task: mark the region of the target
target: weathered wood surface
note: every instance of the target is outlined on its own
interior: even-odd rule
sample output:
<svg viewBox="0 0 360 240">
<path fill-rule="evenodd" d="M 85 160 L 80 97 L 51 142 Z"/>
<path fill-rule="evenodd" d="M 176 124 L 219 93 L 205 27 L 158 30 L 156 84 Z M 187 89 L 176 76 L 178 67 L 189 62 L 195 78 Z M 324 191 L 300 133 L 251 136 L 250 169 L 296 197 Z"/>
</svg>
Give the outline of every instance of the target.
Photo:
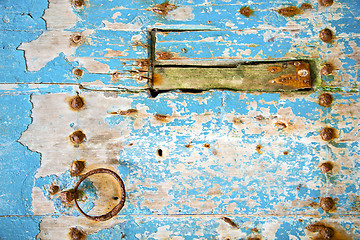
<svg viewBox="0 0 360 240">
<path fill-rule="evenodd" d="M 1 0 L 0 5 L 1 18 L 0 79 L 1 126 L 0 135 L 1 160 L 0 165 L 0 239 L 67 239 L 70 227 L 78 227 L 88 234 L 88 239 L 180 239 L 246 239 L 254 236 L 263 239 L 308 239 L 316 235 L 305 228 L 310 224 L 320 221 L 336 230 L 335 239 L 360 239 L 359 204 L 359 131 L 359 32 L 360 1 L 336 0 L 332 6 L 324 7 L 314 0 L 308 2 L 313 6 L 292 17 L 281 16 L 276 10 L 292 5 L 300 7 L 303 1 L 257 1 L 251 4 L 246 1 L 225 0 L 171 1 L 174 6 L 167 14 L 159 14 L 159 5 L 164 1 L 115 1 L 87 0 L 82 8 L 73 8 L 69 0 L 17 0 Z M 157 64 L 183 64 L 200 60 L 209 61 L 258 61 L 305 58 L 317 61 L 320 69 L 327 61 L 334 66 L 333 74 L 321 76 L 321 83 L 313 91 L 294 93 L 250 93 L 214 90 L 198 93 L 166 92 L 152 99 L 148 91 L 148 80 L 151 75 L 151 38 L 148 31 L 152 28 L 174 30 L 197 30 L 157 34 L 156 51 L 169 53 L 176 58 L 155 59 Z M 99 167 L 113 168 L 124 179 L 128 200 L 119 215 L 106 222 L 95 223 L 82 217 L 73 205 L 60 203 L 59 194 L 49 195 L 49 185 L 56 184 L 63 190 L 72 188 L 79 177 L 70 177 L 70 164 L 79 158 L 86 161 L 86 171 Z M 106 178 L 97 178 L 84 190 L 87 201 L 81 205 L 92 214 L 103 213 L 113 204 L 114 188 Z M 68 136 L 78 128 L 85 132 L 87 140 L 78 147 L 73 147 Z M 334 197 L 337 209 L 327 213 L 319 207 L 320 197 Z M 70 109 L 69 100 L 78 94 L 85 99 L 85 108 L 77 112 Z M 328 142 L 322 140 L 318 133 L 326 126 L 336 129 L 336 138 Z M 325 91 L 331 92 L 334 100 L 330 107 L 320 107 L 318 97 Z M 332 29 L 335 37 L 331 43 L 324 43 L 318 37 L 322 28 Z M 328 160 L 335 166 L 331 174 L 323 174 L 318 166 Z M 248 4 L 255 12 L 248 18 L 240 14 L 239 10 Z M 82 41 L 75 43 L 70 40 L 80 32 Z M 84 70 L 80 77 L 74 74 L 77 68 Z"/>
</svg>

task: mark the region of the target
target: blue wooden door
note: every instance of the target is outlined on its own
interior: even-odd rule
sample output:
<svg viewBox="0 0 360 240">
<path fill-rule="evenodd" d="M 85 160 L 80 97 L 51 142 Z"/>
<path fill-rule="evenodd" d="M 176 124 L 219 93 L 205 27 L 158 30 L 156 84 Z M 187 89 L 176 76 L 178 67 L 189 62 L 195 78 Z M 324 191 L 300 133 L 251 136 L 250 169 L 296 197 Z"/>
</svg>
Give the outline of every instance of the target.
<svg viewBox="0 0 360 240">
<path fill-rule="evenodd" d="M 159 0 L 71 0 L 1 0 L 0 113 L 1 128 L 0 195 L 0 239 L 145 239 L 360 239 L 359 150 L 360 107 L 359 102 L 360 0 L 275 0 L 271 1 L 217 0 L 177 0 L 166 2 Z M 152 88 L 162 84 L 153 74 L 155 64 L 177 65 L 180 78 L 184 66 L 199 67 L 199 62 L 209 65 L 239 63 L 276 63 L 284 61 L 303 61 L 311 63 L 311 89 L 287 92 L 277 91 L 243 91 L 230 89 L 182 90 L 159 91 Z M 124 182 L 126 193 L 125 205 L 119 214 L 107 221 L 93 221 L 80 214 L 73 201 L 64 202 L 61 193 L 73 189 L 82 174 L 98 168 L 105 168 L 116 172 Z M 110 175 L 98 174 L 81 183 L 78 201 L 83 210 L 90 215 L 105 214 L 120 201 L 119 187 Z M 73 170 L 76 160 L 86 164 L 76 175 Z M 219 82 L 222 78 L 216 75 L 208 81 Z M 265 77 L 272 75 L 271 71 L 260 74 Z"/>
</svg>

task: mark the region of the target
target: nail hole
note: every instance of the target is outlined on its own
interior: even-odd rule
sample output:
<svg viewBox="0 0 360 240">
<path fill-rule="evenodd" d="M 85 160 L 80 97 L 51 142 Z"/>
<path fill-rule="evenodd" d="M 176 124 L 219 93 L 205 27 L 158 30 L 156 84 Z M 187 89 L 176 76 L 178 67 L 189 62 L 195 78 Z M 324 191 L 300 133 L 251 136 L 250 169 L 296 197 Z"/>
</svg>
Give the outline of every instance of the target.
<svg viewBox="0 0 360 240">
<path fill-rule="evenodd" d="M 118 200 L 120 198 L 116 197 L 113 197 L 114 200 Z"/>
<path fill-rule="evenodd" d="M 164 156 L 163 155 L 163 153 L 162 149 L 158 149 L 157 152 L 160 157 Z"/>
</svg>

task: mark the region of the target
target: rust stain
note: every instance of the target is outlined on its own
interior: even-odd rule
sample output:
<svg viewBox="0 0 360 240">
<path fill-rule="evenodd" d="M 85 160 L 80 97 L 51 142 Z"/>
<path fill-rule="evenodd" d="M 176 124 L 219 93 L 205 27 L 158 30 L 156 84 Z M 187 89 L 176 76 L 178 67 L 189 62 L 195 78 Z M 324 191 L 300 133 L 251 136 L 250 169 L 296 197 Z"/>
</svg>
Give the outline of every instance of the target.
<svg viewBox="0 0 360 240">
<path fill-rule="evenodd" d="M 158 52 L 156 53 L 159 60 L 168 60 L 173 58 L 174 56 L 172 53 L 163 51 L 164 52 Z"/>
<path fill-rule="evenodd" d="M 154 117 L 156 120 L 161 122 L 168 123 L 170 120 L 170 116 L 161 114 L 155 114 Z"/>
<path fill-rule="evenodd" d="M 313 9 L 312 5 L 307 3 L 303 3 L 300 7 L 300 9 L 304 10 L 309 9 Z"/>
<path fill-rule="evenodd" d="M 301 188 L 302 186 L 303 185 L 299 184 L 296 189 L 298 192 Z"/>
<path fill-rule="evenodd" d="M 254 117 L 255 119 L 260 121 L 265 120 L 265 117 L 261 116 L 263 115 L 259 115 Z"/>
<path fill-rule="evenodd" d="M 51 195 L 56 195 L 54 194 L 58 193 L 59 189 L 59 186 L 57 185 L 51 185 L 48 190 Z"/>
<path fill-rule="evenodd" d="M 275 126 L 281 129 L 285 129 L 287 127 L 286 123 L 279 121 L 278 120 L 275 124 Z"/>
<path fill-rule="evenodd" d="M 191 143 L 192 143 L 191 141 L 190 143 L 185 145 L 186 148 L 192 148 L 193 147 Z"/>
<path fill-rule="evenodd" d="M 328 43 L 332 42 L 334 36 L 332 31 L 330 29 L 326 28 L 322 30 L 321 29 L 319 36 L 320 38 L 323 42 Z"/>
<path fill-rule="evenodd" d="M 80 144 L 85 140 L 86 136 L 81 130 L 78 130 L 74 132 L 70 135 L 69 134 L 70 141 L 74 144 Z"/>
<path fill-rule="evenodd" d="M 85 105 L 85 102 L 83 98 L 79 96 L 79 94 L 77 94 L 77 96 L 74 97 L 69 100 L 69 105 L 72 110 L 77 111 L 84 109 Z"/>
<path fill-rule="evenodd" d="M 141 60 L 136 60 L 136 66 L 142 69 L 142 70 L 147 71 L 149 70 L 150 62 L 148 59 L 139 59 Z"/>
<path fill-rule="evenodd" d="M 168 13 L 169 12 L 174 10 L 178 7 L 176 5 L 168 3 L 169 2 L 165 2 L 161 4 L 156 4 L 151 10 L 155 13 L 156 13 L 162 16 L 166 16 Z"/>
<path fill-rule="evenodd" d="M 325 197 L 320 199 L 320 206 L 324 211 L 328 212 L 335 209 L 335 205 L 336 205 L 335 201 L 330 197 Z"/>
<path fill-rule="evenodd" d="M 327 7 L 333 5 L 333 0 L 319 0 L 320 5 Z"/>
<path fill-rule="evenodd" d="M 333 98 L 331 94 L 328 93 L 324 93 L 319 96 L 319 105 L 323 107 L 330 107 L 333 101 Z"/>
<path fill-rule="evenodd" d="M 254 11 L 247 6 L 243 7 L 242 7 L 239 12 L 246 17 L 250 17 L 253 13 Z"/>
<path fill-rule="evenodd" d="M 239 118 L 234 118 L 233 121 L 234 124 L 242 124 L 243 122 L 243 120 Z"/>
<path fill-rule="evenodd" d="M 110 112 L 110 114 L 115 114 L 125 116 L 135 116 L 138 112 L 138 110 L 136 109 L 129 109 L 127 110 L 120 110 L 116 112 Z"/>
<path fill-rule="evenodd" d="M 262 154 L 264 152 L 261 151 L 262 147 L 261 145 L 257 145 L 256 148 L 256 150 L 258 154 Z"/>
<path fill-rule="evenodd" d="M 117 81 L 118 83 L 118 79 L 121 77 L 121 73 L 117 72 L 115 72 L 111 74 L 111 78 L 112 82 L 116 83 Z"/>
<path fill-rule="evenodd" d="M 222 220 L 234 228 L 239 229 L 239 226 L 231 219 L 227 217 L 222 217 L 221 220 Z"/>
<path fill-rule="evenodd" d="M 326 141 L 330 141 L 337 137 L 336 130 L 336 129 L 330 127 L 326 127 L 321 130 L 320 135 L 322 139 L 322 140 Z"/>
<path fill-rule="evenodd" d="M 324 75 L 328 75 L 332 74 L 333 68 L 332 64 L 328 63 L 324 63 L 326 64 L 321 68 L 321 74 Z"/>
<path fill-rule="evenodd" d="M 277 73 L 282 71 L 282 67 L 276 66 L 272 66 L 268 68 L 268 71 L 271 73 Z"/>
<path fill-rule="evenodd" d="M 108 57 L 117 57 L 124 56 L 128 56 L 128 53 L 126 51 L 112 50 L 106 50 L 109 52 L 103 56 Z"/>
<path fill-rule="evenodd" d="M 203 144 L 203 147 L 208 148 L 212 147 L 209 145 L 211 144 Z"/>
<path fill-rule="evenodd" d="M 281 15 L 288 17 L 291 17 L 295 15 L 300 14 L 300 9 L 295 6 L 290 6 L 288 7 L 282 8 L 277 10 L 277 12 Z"/>
<path fill-rule="evenodd" d="M 290 153 L 288 151 L 284 151 L 283 153 L 284 155 L 288 155 Z"/>
<path fill-rule="evenodd" d="M 325 174 L 326 173 L 331 172 L 333 168 L 333 164 L 330 162 L 324 162 L 326 163 L 322 163 L 319 167 L 321 172 Z"/>
<path fill-rule="evenodd" d="M 83 160 L 77 160 L 73 162 L 71 166 L 70 171 L 71 176 L 76 176 L 80 175 L 80 174 L 85 168 L 85 161 Z"/>
<path fill-rule="evenodd" d="M 86 233 L 84 231 L 77 227 L 72 227 L 74 228 L 70 228 L 69 234 L 68 234 L 71 240 L 85 240 L 86 238 Z"/>
<path fill-rule="evenodd" d="M 164 77 L 162 75 L 154 73 L 152 79 L 152 85 L 156 87 L 157 86 L 161 86 L 161 85 L 164 81 Z"/>
<path fill-rule="evenodd" d="M 311 88 L 311 80 L 309 68 L 309 64 L 304 62 L 297 61 L 289 64 L 294 64 L 295 68 L 295 72 L 297 72 L 293 74 L 281 75 L 282 76 L 276 78 L 269 81 L 271 83 L 283 85 L 295 88 Z"/>
<path fill-rule="evenodd" d="M 261 238 L 257 237 L 249 237 L 251 238 L 247 238 L 247 240 L 261 240 Z"/>
</svg>

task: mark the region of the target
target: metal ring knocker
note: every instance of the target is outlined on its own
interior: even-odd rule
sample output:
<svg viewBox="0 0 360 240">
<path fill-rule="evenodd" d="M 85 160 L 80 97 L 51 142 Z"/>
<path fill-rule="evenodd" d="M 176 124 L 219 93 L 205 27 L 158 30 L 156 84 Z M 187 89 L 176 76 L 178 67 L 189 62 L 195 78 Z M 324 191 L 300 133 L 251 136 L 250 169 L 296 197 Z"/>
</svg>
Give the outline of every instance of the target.
<svg viewBox="0 0 360 240">
<path fill-rule="evenodd" d="M 120 186 L 121 192 L 121 198 L 119 203 L 109 212 L 103 215 L 97 216 L 91 216 L 87 214 L 82 210 L 78 204 L 76 196 L 75 199 L 75 203 L 77 207 L 81 214 L 90 219 L 97 221 L 105 221 L 110 219 L 119 213 L 120 211 L 123 207 L 125 202 L 126 196 L 125 187 L 123 182 L 119 175 L 113 171 L 108 169 L 103 168 L 99 168 L 90 171 L 83 175 L 82 176 L 76 184 L 73 190 L 74 190 L 75 194 L 77 194 L 77 191 L 80 184 L 88 177 L 92 175 L 102 173 L 106 173 L 111 175 L 116 179 Z"/>
</svg>

